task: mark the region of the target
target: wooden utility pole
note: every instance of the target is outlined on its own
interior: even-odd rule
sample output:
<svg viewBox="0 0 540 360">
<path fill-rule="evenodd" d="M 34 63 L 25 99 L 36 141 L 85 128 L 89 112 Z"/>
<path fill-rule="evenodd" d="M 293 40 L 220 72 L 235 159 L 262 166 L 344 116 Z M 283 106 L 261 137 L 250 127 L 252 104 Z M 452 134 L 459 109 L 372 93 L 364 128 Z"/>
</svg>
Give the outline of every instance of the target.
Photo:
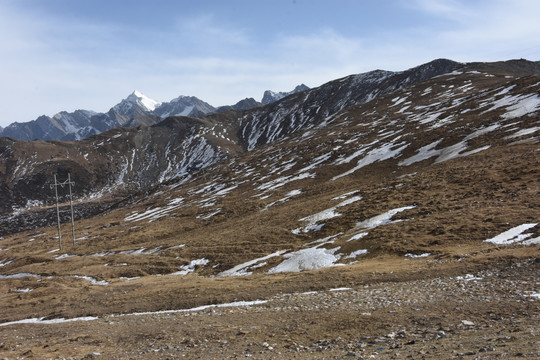
<svg viewBox="0 0 540 360">
<path fill-rule="evenodd" d="M 58 230 L 59 250 L 62 251 L 61 231 L 59 205 L 58 190 L 58 186 L 64 187 L 66 185 L 70 186 L 69 187 L 70 204 L 71 212 L 72 233 L 73 241 L 73 245 L 75 245 L 74 217 L 73 205 L 72 200 L 72 194 L 71 185 L 74 185 L 75 183 L 71 181 L 70 175 L 68 172 L 68 179 L 62 183 L 57 181 L 56 173 L 54 176 L 54 184 L 49 185 L 55 188 L 56 204 L 57 216 Z"/>
</svg>

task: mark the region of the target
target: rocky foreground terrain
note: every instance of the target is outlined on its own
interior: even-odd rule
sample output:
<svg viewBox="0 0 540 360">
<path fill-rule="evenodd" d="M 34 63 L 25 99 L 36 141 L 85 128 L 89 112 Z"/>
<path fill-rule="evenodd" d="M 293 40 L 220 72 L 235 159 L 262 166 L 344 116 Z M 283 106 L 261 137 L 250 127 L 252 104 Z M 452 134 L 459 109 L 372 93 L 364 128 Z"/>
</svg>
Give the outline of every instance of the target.
<svg viewBox="0 0 540 360">
<path fill-rule="evenodd" d="M 353 266 L 345 271 L 332 269 L 308 276 L 316 285 L 306 285 L 305 280 L 298 278 L 283 279 L 285 290 L 303 289 L 308 291 L 284 292 L 254 301 L 239 301 L 202 306 L 197 308 L 96 316 L 68 322 L 45 320 L 32 324 L 3 325 L 0 329 L 2 336 L 1 351 L 6 358 L 114 358 L 119 359 L 132 358 L 165 359 L 183 358 L 334 359 L 405 359 L 479 359 L 536 358 L 540 357 L 539 338 L 538 263 L 530 259 L 512 260 L 498 264 L 489 263 L 490 270 L 479 270 L 487 264 L 459 267 L 447 264 L 436 266 L 424 260 L 404 260 L 391 266 L 382 259 L 378 261 L 381 268 L 370 262 L 357 269 Z M 259 278 L 235 282 L 229 285 L 243 287 L 245 282 L 261 282 L 257 286 L 270 285 L 278 279 L 266 280 Z M 194 288 L 202 280 L 188 279 Z M 345 286 L 336 288 L 326 287 L 334 282 Z M 163 292 L 171 291 L 169 287 L 161 287 Z M 414 267 L 413 272 L 403 270 Z"/>
<path fill-rule="evenodd" d="M 72 172 L 74 181 L 87 184 L 76 201 L 75 245 L 73 241 L 68 202 L 62 204 L 62 250 L 59 245 L 54 206 L 44 202 L 3 211 L 0 244 L 0 358 L 114 358 L 165 359 L 170 358 L 349 359 L 496 359 L 540 357 L 540 261 L 539 142 L 540 80 L 536 63 L 520 61 L 490 64 L 462 64 L 441 74 L 407 80 L 407 76 L 379 72 L 332 81 L 325 102 L 321 88 L 299 93 L 248 113 L 227 112 L 202 119 L 170 118 L 157 127 L 111 131 L 80 143 L 19 143 L 4 139 L 5 169 L 19 167 L 20 178 L 4 173 L 5 192 L 16 203 L 23 201 L 23 184 L 46 187 L 46 173 L 63 164 L 79 170 L 86 152 L 71 153 L 69 160 L 62 150 L 89 149 L 88 158 L 100 166 L 99 152 L 89 152 L 92 147 L 111 150 L 109 169 L 114 169 L 116 152 L 126 180 L 133 181 L 149 166 L 157 167 L 145 186 L 117 188 L 87 181 L 83 176 L 97 178 L 98 171 Z M 221 154 L 201 166 L 188 167 L 183 155 L 177 164 L 159 141 L 174 139 L 176 130 L 180 139 L 173 150 L 179 154 L 183 144 L 200 142 Z M 385 88 L 355 104 L 344 105 L 351 82 L 367 80 L 372 85 L 361 89 Z M 54 157 L 41 159 L 38 149 L 54 148 Z M 183 169 L 180 176 L 159 177 L 171 169 Z M 318 105 L 337 111 L 318 117 Z M 186 127 L 201 132 L 191 141 Z M 33 162 L 17 155 L 36 153 Z M 136 145 L 144 139 L 154 140 L 147 146 Z M 307 105 L 315 93 L 318 101 Z M 298 112 L 285 105 L 294 103 Z"/>
</svg>

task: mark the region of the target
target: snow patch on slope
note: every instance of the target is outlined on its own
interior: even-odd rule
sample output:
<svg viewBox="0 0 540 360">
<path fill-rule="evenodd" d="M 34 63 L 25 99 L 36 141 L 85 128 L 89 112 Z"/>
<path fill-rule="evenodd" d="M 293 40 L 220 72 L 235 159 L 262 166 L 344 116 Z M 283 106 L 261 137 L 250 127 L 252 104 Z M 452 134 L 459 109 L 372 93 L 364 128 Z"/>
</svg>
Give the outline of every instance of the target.
<svg viewBox="0 0 540 360">
<path fill-rule="evenodd" d="M 533 235 L 531 234 L 523 234 L 525 231 L 534 227 L 538 224 L 536 223 L 527 223 L 515 227 L 508 230 L 492 238 L 483 241 L 499 245 L 507 245 L 515 243 L 521 242 Z"/>
<path fill-rule="evenodd" d="M 341 256 L 334 253 L 340 248 L 338 247 L 333 249 L 315 248 L 304 249 L 289 253 L 284 255 L 285 260 L 280 264 L 268 271 L 269 274 L 287 272 L 297 272 L 309 270 L 315 270 L 332 266 L 339 260 Z"/>
<path fill-rule="evenodd" d="M 398 213 L 407 210 L 415 208 L 415 206 L 407 206 L 390 210 L 380 215 L 375 216 L 366 220 L 359 222 L 356 227 L 358 228 L 371 229 L 383 225 L 387 224 L 402 221 L 398 220 L 392 221 L 392 217 Z"/>
<path fill-rule="evenodd" d="M 362 196 L 354 196 L 353 198 L 347 199 L 336 205 L 328 209 L 324 210 L 320 212 L 303 218 L 298 221 L 301 221 L 309 223 L 304 227 L 299 228 L 292 231 L 294 234 L 305 233 L 311 231 L 317 231 L 321 229 L 324 224 L 318 224 L 322 221 L 328 220 L 335 217 L 341 216 L 341 214 L 335 209 L 346 206 L 362 199 Z"/>
<path fill-rule="evenodd" d="M 228 270 L 221 272 L 216 276 L 242 276 L 251 274 L 250 269 L 263 261 L 267 260 L 274 257 L 280 256 L 289 250 L 281 250 L 274 253 L 240 264 Z"/>
</svg>

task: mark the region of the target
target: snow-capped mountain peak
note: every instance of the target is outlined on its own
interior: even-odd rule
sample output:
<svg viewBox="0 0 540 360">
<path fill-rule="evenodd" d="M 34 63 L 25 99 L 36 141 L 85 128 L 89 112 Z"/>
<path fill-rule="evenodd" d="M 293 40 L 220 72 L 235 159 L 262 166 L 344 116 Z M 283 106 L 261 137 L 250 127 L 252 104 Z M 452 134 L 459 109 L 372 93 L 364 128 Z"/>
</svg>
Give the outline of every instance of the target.
<svg viewBox="0 0 540 360">
<path fill-rule="evenodd" d="M 147 110 L 148 111 L 152 111 L 158 106 L 162 103 L 146 96 L 144 94 L 137 90 L 136 90 L 131 94 L 130 94 L 126 100 L 129 102 L 137 104 L 141 106 Z"/>
</svg>

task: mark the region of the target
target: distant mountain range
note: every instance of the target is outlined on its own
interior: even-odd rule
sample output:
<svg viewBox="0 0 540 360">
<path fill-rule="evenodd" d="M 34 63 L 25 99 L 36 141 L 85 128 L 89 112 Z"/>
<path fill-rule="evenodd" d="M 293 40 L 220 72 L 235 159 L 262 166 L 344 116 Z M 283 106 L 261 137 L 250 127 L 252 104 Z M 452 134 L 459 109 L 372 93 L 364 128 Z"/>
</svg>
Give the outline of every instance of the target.
<svg viewBox="0 0 540 360">
<path fill-rule="evenodd" d="M 233 105 L 223 106 L 217 108 L 193 96 L 180 96 L 168 102 L 160 102 L 146 96 L 137 90 L 112 108 L 106 113 L 101 113 L 85 110 L 78 110 L 71 112 L 62 111 L 51 117 L 43 115 L 32 121 L 21 123 L 14 122 L 5 128 L 0 128 L 0 137 L 9 137 L 22 140 L 60 140 L 64 141 L 79 140 L 119 127 L 130 127 L 142 125 L 148 126 L 156 124 L 169 116 L 179 116 L 202 117 L 208 114 L 232 110 L 247 110 L 277 101 L 289 95 L 310 89 L 303 83 L 290 92 L 274 92 L 269 90 L 265 91 L 261 103 L 252 98 L 246 98 Z"/>
</svg>

